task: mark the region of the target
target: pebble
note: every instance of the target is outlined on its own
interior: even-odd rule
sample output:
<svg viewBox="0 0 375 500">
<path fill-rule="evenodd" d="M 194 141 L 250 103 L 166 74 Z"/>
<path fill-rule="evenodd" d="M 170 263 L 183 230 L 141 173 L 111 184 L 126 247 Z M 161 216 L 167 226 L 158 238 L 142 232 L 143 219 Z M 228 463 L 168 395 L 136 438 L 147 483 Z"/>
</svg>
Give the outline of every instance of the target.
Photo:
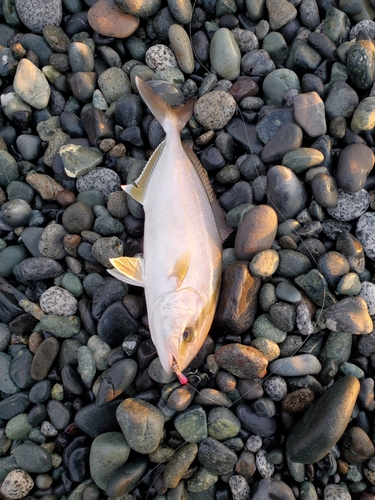
<svg viewBox="0 0 375 500">
<path fill-rule="evenodd" d="M 250 492 L 250 488 L 245 478 L 241 475 L 237 475 L 235 474 L 229 478 L 229 486 L 232 494 L 233 500 L 245 500 L 249 498 Z"/>
<path fill-rule="evenodd" d="M 47 106 L 50 96 L 51 91 L 47 81 L 43 73 L 32 62 L 25 58 L 18 63 L 18 64 L 14 82 L 14 88 L 17 94 L 28 104 L 37 109 L 42 109 Z"/>
<path fill-rule="evenodd" d="M 34 473 L 42 473 L 47 472 L 51 469 L 52 465 L 52 461 L 50 453 L 40 446 L 34 443 L 30 442 L 22 442 L 16 449 L 14 453 L 14 457 L 18 466 L 27 472 Z"/>
<path fill-rule="evenodd" d="M 156 450 L 161 440 L 163 431 L 164 419 L 160 410 L 146 401 L 129 398 L 120 404 L 116 412 L 116 416 L 126 440 L 131 448 L 139 453 L 150 453 Z"/>
<path fill-rule="evenodd" d="M 194 460 L 198 452 L 198 446 L 194 443 L 188 443 L 182 448 L 176 452 L 167 464 L 164 470 L 163 475 L 164 484 L 169 488 L 176 488 L 184 475 L 185 475 L 191 464 Z"/>
<path fill-rule="evenodd" d="M 375 222 L 375 218 L 374 214 L 369 212 L 364 214 L 359 217 L 356 228 L 356 235 L 363 247 L 364 252 L 370 259 L 375 260 L 375 238 L 373 230 L 373 226 Z"/>
<path fill-rule="evenodd" d="M 0 490 L 3 495 L 8 498 L 17 500 L 22 498 L 26 496 L 31 491 L 34 486 L 34 482 L 31 476 L 25 471 L 20 468 L 16 468 L 10 471 L 5 477 Z"/>
<path fill-rule="evenodd" d="M 233 97 L 229 93 L 222 90 L 215 90 L 208 93 L 199 98 L 194 108 L 194 115 L 197 121 L 203 126 L 208 129 L 216 130 L 225 127 L 231 119 L 235 112 L 236 108 L 236 103 Z M 218 109 L 220 109 L 220 113 L 218 113 Z"/>
<path fill-rule="evenodd" d="M 309 463 L 313 463 L 324 457 L 340 438 L 344 432 L 348 422 L 349 422 L 360 387 L 357 379 L 351 376 L 347 376 L 335 382 L 315 403 L 313 403 L 298 422 L 289 435 L 287 441 L 287 454 L 294 462 Z"/>
<path fill-rule="evenodd" d="M 125 13 L 123 9 L 118 5 L 108 0 L 100 0 L 92 5 L 88 12 L 87 17 L 89 23 L 92 29 L 104 36 L 118 38 L 125 38 L 131 35 L 137 28 L 139 24 L 139 19 L 133 15 Z"/>
<path fill-rule="evenodd" d="M 295 120 L 310 137 L 318 137 L 325 134 L 327 129 L 326 125 L 324 104 L 319 95 L 315 92 L 308 92 L 306 93 L 302 93 L 295 96 L 293 102 Z"/>
<path fill-rule="evenodd" d="M 258 483 L 257 487 L 252 495 L 252 500 L 270 500 L 273 498 L 281 498 L 284 500 L 293 500 L 294 496 L 292 489 L 285 483 L 283 481 L 272 478 L 264 478 Z"/>
<path fill-rule="evenodd" d="M 231 31 L 226 28 L 219 28 L 212 38 L 210 46 L 210 57 L 211 63 L 214 69 L 223 79 L 234 80 L 240 75 L 241 59 L 241 52 L 236 40 Z"/>
<path fill-rule="evenodd" d="M 364 188 L 358 191 L 353 193 L 349 193 L 342 191 L 344 190 L 339 189 L 337 205 L 332 208 L 328 208 L 327 210 L 330 215 L 337 220 L 344 221 L 348 221 L 353 220 L 358 218 L 365 213 L 370 204 L 370 198 L 368 193 Z"/>
<path fill-rule="evenodd" d="M 325 321 L 327 328 L 333 331 L 345 331 L 355 335 L 369 333 L 372 331 L 372 322 L 368 312 L 368 308 L 366 303 L 361 297 L 349 297 L 342 300 L 336 304 L 325 309 L 324 314 Z"/>
<path fill-rule="evenodd" d="M 214 475 L 225 474 L 230 474 L 233 470 L 235 464 L 237 460 L 237 455 L 222 443 L 210 437 L 208 437 L 199 444 L 198 453 L 198 460 L 204 468 Z"/>
<path fill-rule="evenodd" d="M 373 167 L 374 161 L 374 155 L 370 148 L 363 144 L 350 144 L 344 148 L 340 154 L 337 169 L 337 181 L 340 188 L 347 193 L 355 193 L 361 190 L 364 186 L 368 175 Z"/>
</svg>

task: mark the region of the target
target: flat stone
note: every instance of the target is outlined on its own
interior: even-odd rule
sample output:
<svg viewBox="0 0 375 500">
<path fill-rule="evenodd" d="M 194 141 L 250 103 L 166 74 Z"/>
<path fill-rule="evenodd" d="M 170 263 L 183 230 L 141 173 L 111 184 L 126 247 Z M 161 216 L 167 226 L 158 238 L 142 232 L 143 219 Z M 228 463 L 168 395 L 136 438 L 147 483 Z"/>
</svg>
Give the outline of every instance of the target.
<svg viewBox="0 0 375 500">
<path fill-rule="evenodd" d="M 268 363 L 267 358 L 257 349 L 252 347 L 234 343 L 236 344 L 228 344 L 218 349 L 215 354 L 215 361 L 220 367 L 228 371 L 239 378 L 253 379 L 262 378 L 265 376 Z"/>
<path fill-rule="evenodd" d="M 340 438 L 344 432 L 350 420 L 352 413 L 360 387 L 359 381 L 355 378 L 351 376 L 346 376 L 336 382 L 326 390 L 324 394 L 314 403 L 310 406 L 304 415 L 293 428 L 287 439 L 287 453 L 291 460 L 295 462 L 306 463 L 314 463 L 321 459 L 327 454 Z"/>
<path fill-rule="evenodd" d="M 293 4 L 285 0 L 266 0 L 266 5 L 268 10 L 269 16 L 269 22 L 272 30 L 276 31 L 283 26 L 294 19 L 297 15 L 297 11 Z"/>
<path fill-rule="evenodd" d="M 295 123 L 286 123 L 278 129 L 273 138 L 266 144 L 261 153 L 261 159 L 266 163 L 273 163 L 282 159 L 285 154 L 301 147 L 302 143 L 302 129 Z"/>
<path fill-rule="evenodd" d="M 13 84 L 16 92 L 26 103 L 38 109 L 42 109 L 47 106 L 50 96 L 51 91 L 46 78 L 40 69 L 35 66 L 32 62 L 25 58 L 23 58 L 18 64 L 16 73 Z"/>
<path fill-rule="evenodd" d="M 320 96 L 315 92 L 308 92 L 296 95 L 293 101 L 294 110 L 294 114 L 296 121 L 305 131 L 310 137 L 318 137 L 326 133 L 327 129 L 325 118 L 325 111 L 324 104 Z"/>
<path fill-rule="evenodd" d="M 366 302 L 361 297 L 349 297 L 340 301 L 336 304 L 325 309 L 323 313 L 327 328 L 333 331 L 344 331 L 356 335 L 371 333 L 373 329 L 372 321 L 369 315 Z"/>
<path fill-rule="evenodd" d="M 235 333 L 242 333 L 248 329 L 252 324 L 255 318 L 257 296 L 260 285 L 260 278 L 252 275 L 249 271 L 247 261 L 238 261 L 229 265 L 226 269 L 223 274 L 222 290 L 215 315 L 215 320 L 225 328 Z"/>
<path fill-rule="evenodd" d="M 135 16 L 129 13 L 125 13 L 123 9 L 111 0 L 99 0 L 88 10 L 87 17 L 88 21 L 93 30 L 101 34 L 102 36 L 118 38 L 125 38 L 130 36 L 137 28 L 139 24 L 139 19 Z"/>
</svg>

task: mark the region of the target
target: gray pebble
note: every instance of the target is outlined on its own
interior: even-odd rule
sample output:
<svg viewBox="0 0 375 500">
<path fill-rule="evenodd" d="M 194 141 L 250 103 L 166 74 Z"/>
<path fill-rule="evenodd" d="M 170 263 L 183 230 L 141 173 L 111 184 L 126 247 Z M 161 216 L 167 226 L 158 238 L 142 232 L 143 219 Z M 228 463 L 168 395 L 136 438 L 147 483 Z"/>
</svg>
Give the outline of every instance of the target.
<svg viewBox="0 0 375 500">
<path fill-rule="evenodd" d="M 368 193 L 364 188 L 354 193 L 346 193 L 340 189 L 339 190 L 338 201 L 336 206 L 333 208 L 328 208 L 327 210 L 330 215 L 337 220 L 344 221 L 350 221 L 355 219 L 359 217 L 364 214 L 369 206 L 370 202 L 370 198 Z"/>
</svg>

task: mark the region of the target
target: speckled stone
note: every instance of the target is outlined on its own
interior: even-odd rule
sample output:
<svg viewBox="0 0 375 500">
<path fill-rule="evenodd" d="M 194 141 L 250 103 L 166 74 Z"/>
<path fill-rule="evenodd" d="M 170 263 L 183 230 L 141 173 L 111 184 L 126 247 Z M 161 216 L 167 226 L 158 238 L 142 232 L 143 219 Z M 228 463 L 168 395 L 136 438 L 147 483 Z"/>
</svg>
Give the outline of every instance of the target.
<svg viewBox="0 0 375 500">
<path fill-rule="evenodd" d="M 45 26 L 52 25 L 59 25 L 62 18 L 62 4 L 61 0 L 53 0 L 47 4 L 42 0 L 16 0 L 15 3 L 17 14 L 24 25 L 34 33 L 41 34 Z"/>
<path fill-rule="evenodd" d="M 370 259 L 375 260 L 375 235 L 374 231 L 375 223 L 375 213 L 368 212 L 362 215 L 359 219 L 357 223 L 356 231 L 356 235 L 363 247 L 365 253 Z"/>
<path fill-rule="evenodd" d="M 212 130 L 218 130 L 226 126 L 234 114 L 236 109 L 236 103 L 233 97 L 229 93 L 222 90 L 215 90 L 208 93 L 199 98 L 194 108 L 194 116 L 199 123 L 206 128 Z"/>
<path fill-rule="evenodd" d="M 43 293 L 40 298 L 40 305 L 44 312 L 54 314 L 67 316 L 74 315 L 78 308 L 78 303 L 75 297 L 71 293 L 64 289 L 60 287 L 56 286 L 52 286 Z"/>
<path fill-rule="evenodd" d="M 119 177 L 117 173 L 107 168 L 103 167 L 98 167 L 93 170 L 77 179 L 77 188 L 80 193 L 83 192 L 98 189 L 104 196 L 106 200 L 112 192 L 120 190 L 121 182 Z"/>
<path fill-rule="evenodd" d="M 34 482 L 30 475 L 25 471 L 19 468 L 14 468 L 16 469 L 10 471 L 6 476 L 1 486 L 0 490 L 3 495 L 7 498 L 16 500 L 25 497 L 31 490 L 34 486 Z"/>
<path fill-rule="evenodd" d="M 167 68 L 177 68 L 178 64 L 177 60 L 173 52 L 170 48 L 165 45 L 161 44 L 157 44 L 149 48 L 146 53 L 145 57 L 146 63 L 149 67 L 155 71 L 161 71 Z"/>
<path fill-rule="evenodd" d="M 356 219 L 365 213 L 368 208 L 370 204 L 370 198 L 368 193 L 364 188 L 358 191 L 353 193 L 347 193 L 340 189 L 339 190 L 338 199 L 336 207 L 331 208 L 327 208 L 328 213 L 335 219 L 341 221 L 350 221 Z"/>
</svg>

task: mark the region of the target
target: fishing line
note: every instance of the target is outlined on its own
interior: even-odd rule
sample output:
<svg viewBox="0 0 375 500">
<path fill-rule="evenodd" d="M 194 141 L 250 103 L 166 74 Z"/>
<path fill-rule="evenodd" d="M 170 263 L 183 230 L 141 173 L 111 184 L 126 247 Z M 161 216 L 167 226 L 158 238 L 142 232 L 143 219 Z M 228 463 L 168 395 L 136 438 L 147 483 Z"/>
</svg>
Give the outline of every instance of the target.
<svg viewBox="0 0 375 500">
<path fill-rule="evenodd" d="M 290 356 L 285 357 L 285 362 L 280 364 L 281 367 L 285 365 L 291 357 L 295 356 L 308 341 L 312 336 L 322 330 L 315 331 L 322 319 L 326 302 L 327 290 L 327 286 L 323 274 L 321 276 L 323 287 L 323 302 L 318 314 L 313 323 L 313 318 L 310 318 L 314 328 L 313 332 L 306 335 L 302 334 L 298 329 L 294 330 L 304 337 L 302 344 L 294 350 Z M 207 395 L 202 395 L 200 390 L 189 382 L 185 385 L 193 390 L 199 395 L 214 403 L 213 407 L 219 407 L 229 409 L 240 401 L 248 394 L 256 388 L 263 385 L 264 381 L 275 375 L 271 372 L 227 406 L 212 398 Z M 251 151 L 251 143 L 242 110 L 238 104 L 236 104 L 237 111 L 242 121 L 247 142 L 248 149 L 250 153 L 252 164 L 257 174 L 257 178 L 261 176 L 253 156 L 257 156 Z M 182 444 L 175 448 L 171 457 L 165 463 L 163 468 L 150 484 L 146 496 L 146 500 L 148 499 L 151 488 L 163 473 L 165 468 L 172 458 L 186 445 L 192 442 L 184 439 Z M 285 223 L 289 220 L 281 212 L 272 198 L 266 184 L 265 194 L 269 203 Z M 148 471 L 134 486 L 129 492 L 133 491 L 138 486 L 149 476 L 157 470 L 162 463 L 159 463 Z M 202 62 L 197 55 L 193 45 L 191 44 L 195 58 L 206 71 L 209 75 L 218 76 L 209 69 Z M 206 424 L 199 429 L 194 431 L 190 438 L 192 439 L 196 433 L 203 429 L 208 428 L 209 425 L 217 419 L 211 418 Z M 311 261 L 318 267 L 317 259 L 305 244 L 305 250 L 309 255 Z M 304 240 L 290 224 L 289 225 L 292 231 L 302 244 L 304 244 Z M 191 23 L 190 21 L 188 28 L 190 43 L 192 40 L 192 36 Z M 188 374 L 188 376 L 201 378 L 197 371 Z M 222 86 L 225 91 L 229 90 L 219 81 L 216 82 L 216 86 Z M 198 0 L 193 0 L 192 9 L 194 9 Z M 302 301 L 300 303 L 307 303 Z"/>
</svg>

